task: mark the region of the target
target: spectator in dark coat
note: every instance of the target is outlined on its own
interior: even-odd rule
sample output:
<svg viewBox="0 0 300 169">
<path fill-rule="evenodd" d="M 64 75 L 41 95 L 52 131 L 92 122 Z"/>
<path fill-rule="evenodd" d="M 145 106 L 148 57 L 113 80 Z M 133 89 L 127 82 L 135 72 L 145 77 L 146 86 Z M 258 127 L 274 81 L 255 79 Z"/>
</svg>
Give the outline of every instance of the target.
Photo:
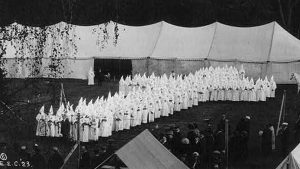
<svg viewBox="0 0 300 169">
<path fill-rule="evenodd" d="M 19 155 L 20 161 L 25 163 L 26 164 L 30 163 L 31 159 L 31 156 L 29 152 L 28 151 L 26 146 L 21 146 L 21 151 L 20 149 Z M 29 166 L 28 167 L 29 169 Z"/>
<path fill-rule="evenodd" d="M 96 74 L 97 79 L 98 81 L 98 85 L 101 86 L 102 86 L 102 82 L 104 81 L 104 75 L 102 71 L 100 70 L 102 69 L 99 69 Z"/>
<path fill-rule="evenodd" d="M 174 141 L 173 154 L 176 156 L 178 156 L 178 147 L 180 146 L 181 142 L 181 140 L 183 137 L 180 131 L 179 127 L 175 127 L 173 131 L 174 135 Z"/>
<path fill-rule="evenodd" d="M 195 131 L 194 133 L 195 127 L 193 124 L 189 124 L 188 127 L 189 130 L 187 134 L 187 138 L 190 140 L 192 141 L 190 142 L 194 142 L 195 138 L 197 137 Z"/>
<path fill-rule="evenodd" d="M 86 147 L 84 146 L 82 146 L 82 154 L 80 160 L 80 168 L 83 169 L 88 169 L 90 168 L 91 160 L 90 155 Z"/>
<path fill-rule="evenodd" d="M 64 160 L 60 154 L 57 147 L 53 147 L 53 152 L 51 156 L 49 157 L 48 164 L 48 169 L 60 169 L 61 165 L 62 166 L 64 162 Z"/>
<path fill-rule="evenodd" d="M 245 139 L 249 140 L 250 132 L 250 118 L 251 120 L 250 116 L 246 116 L 242 118 L 241 119 L 238 123 L 236 129 L 240 134 L 242 131 L 246 131 L 247 133 L 247 138 Z"/>
<path fill-rule="evenodd" d="M 295 127 L 295 143 L 298 144 L 299 144 L 300 140 L 300 116 L 299 116 L 296 122 Z"/>
<path fill-rule="evenodd" d="M 281 142 L 281 153 L 282 157 L 286 157 L 288 155 L 289 149 L 289 132 L 288 123 L 284 122 L 283 124 L 282 122 L 282 125 L 279 131 L 279 134 Z"/>
<path fill-rule="evenodd" d="M 225 131 L 225 127 L 226 115 L 225 113 L 222 113 L 222 115 L 221 119 L 218 124 L 217 126 L 217 130 L 220 130 Z"/>
<path fill-rule="evenodd" d="M 174 152 L 175 145 L 174 138 L 174 132 L 171 130 L 166 133 L 166 137 L 167 141 L 165 145 L 167 149 L 171 151 L 172 152 Z"/>
<path fill-rule="evenodd" d="M 206 155 L 206 143 L 205 136 L 202 134 L 201 133 L 199 137 L 196 137 L 195 141 L 195 145 L 192 145 L 192 151 L 200 153 L 199 154 L 199 158 L 198 156 L 201 165 L 204 167 L 205 162 L 206 163 L 205 159 Z"/>
<path fill-rule="evenodd" d="M 264 157 L 268 157 L 271 154 L 272 150 L 272 132 L 270 128 L 271 127 L 269 123 L 263 131 L 262 131 L 260 135 L 262 135 L 262 146 L 261 144 L 262 148 L 261 146 L 262 150 L 262 153 Z"/>
<path fill-rule="evenodd" d="M 182 137 L 182 135 L 179 127 L 175 127 L 173 131 L 174 137 L 174 142 L 175 146 L 178 146 L 180 144 Z"/>
<path fill-rule="evenodd" d="M 239 157 L 239 147 L 240 137 L 239 137 L 240 135 L 238 131 L 234 131 L 232 135 L 229 140 L 229 159 L 231 163 L 231 164 L 235 164 L 238 161 Z"/>
<path fill-rule="evenodd" d="M 33 148 L 34 152 L 33 156 L 32 154 L 31 161 L 32 169 L 45 169 L 46 167 L 46 162 L 44 157 L 40 152 L 40 150 L 38 146 L 39 145 L 35 145 Z"/>
<path fill-rule="evenodd" d="M 61 128 L 61 132 L 63 136 L 63 138 L 66 142 L 67 141 L 69 140 L 70 126 L 70 122 L 68 118 L 67 119 L 66 115 L 63 115 L 63 119 Z"/>
<path fill-rule="evenodd" d="M 247 131 L 242 131 L 240 134 L 240 145 L 239 143 L 240 149 L 240 153 L 241 151 L 240 157 L 243 161 L 247 160 L 248 156 L 248 135 Z"/>
<path fill-rule="evenodd" d="M 215 137 L 215 148 L 213 149 L 221 151 L 225 150 L 225 135 L 224 131 L 220 130 L 216 132 Z"/>
<path fill-rule="evenodd" d="M 200 156 L 198 152 L 194 152 L 192 155 L 192 158 L 190 164 L 189 162 L 189 167 L 192 169 L 201 169 L 202 168 L 200 158 Z"/>
<path fill-rule="evenodd" d="M 92 168 L 96 168 L 99 164 L 101 164 L 103 160 L 100 153 L 99 149 L 95 149 L 94 151 L 94 155 L 91 161 L 91 166 Z"/>
</svg>

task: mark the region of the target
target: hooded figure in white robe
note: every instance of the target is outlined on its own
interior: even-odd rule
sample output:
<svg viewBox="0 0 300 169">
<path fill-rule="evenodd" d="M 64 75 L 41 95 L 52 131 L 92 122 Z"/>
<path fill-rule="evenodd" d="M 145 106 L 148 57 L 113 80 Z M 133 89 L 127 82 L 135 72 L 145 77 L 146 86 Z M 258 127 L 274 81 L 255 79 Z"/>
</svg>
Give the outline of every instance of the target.
<svg viewBox="0 0 300 169">
<path fill-rule="evenodd" d="M 89 140 L 89 136 L 90 132 L 89 134 L 90 130 L 89 132 L 90 126 L 90 120 L 88 116 L 86 115 L 85 115 L 81 117 L 80 122 L 81 126 L 80 139 L 82 142 L 88 142 Z"/>
<path fill-rule="evenodd" d="M 36 117 L 37 122 L 36 135 L 37 136 L 46 136 L 47 131 L 46 131 L 47 129 L 46 124 L 47 126 L 45 119 L 46 119 L 46 115 L 44 111 L 44 105 L 43 105 L 40 110 Z"/>
<path fill-rule="evenodd" d="M 73 105 L 71 105 L 70 108 L 70 113 L 69 111 L 70 117 L 70 138 L 73 140 L 77 140 L 77 128 L 76 126 L 77 116 L 74 111 L 73 109 Z"/>
<path fill-rule="evenodd" d="M 89 140 L 92 141 L 97 141 L 98 139 L 99 129 L 98 127 L 99 123 L 99 119 L 96 119 L 98 118 L 94 115 L 96 114 L 94 114 L 90 116 L 90 121 L 89 136 Z"/>
<path fill-rule="evenodd" d="M 188 108 L 191 108 L 193 105 L 193 95 L 192 92 L 193 94 L 193 89 L 189 88 L 191 87 L 189 84 L 188 95 Z"/>
<path fill-rule="evenodd" d="M 95 75 L 94 71 L 92 67 L 90 67 L 88 74 L 88 85 L 94 85 L 94 79 Z"/>
<path fill-rule="evenodd" d="M 136 123 L 137 119 L 136 121 L 137 115 L 137 108 L 133 102 L 133 106 L 132 104 L 130 110 L 131 111 L 130 115 L 131 114 L 130 118 L 131 116 L 130 126 L 133 127 L 134 127 L 138 124 Z"/>
<path fill-rule="evenodd" d="M 130 118 L 131 114 L 130 107 L 128 104 L 129 104 L 126 99 L 124 110 L 123 123 L 124 121 L 124 129 L 126 130 L 130 129 L 130 120 L 131 116 Z"/>
<path fill-rule="evenodd" d="M 264 87 L 263 81 L 259 78 L 256 83 L 255 85 L 256 87 L 256 95 L 257 101 L 266 101 L 265 93 L 263 89 Z"/>
<path fill-rule="evenodd" d="M 292 73 L 291 76 L 290 80 L 295 79 L 298 87 L 297 89 L 297 93 L 299 93 L 300 89 L 300 75 L 297 73 Z"/>
<path fill-rule="evenodd" d="M 247 83 L 245 79 L 241 79 L 240 81 L 239 79 L 240 93 L 240 101 L 248 101 L 247 96 L 248 95 L 247 90 L 247 84 L 245 83 Z"/>
<path fill-rule="evenodd" d="M 153 103 L 152 98 L 150 98 L 149 102 L 148 100 L 148 105 L 149 115 L 148 113 L 149 117 L 148 115 L 149 122 L 154 122 L 155 118 L 155 114 L 154 105 L 153 106 L 154 102 Z"/>
<path fill-rule="evenodd" d="M 143 106 L 141 102 L 143 101 L 141 100 L 139 100 L 139 103 L 137 104 L 139 104 L 137 108 L 137 116 L 135 120 L 136 121 L 136 125 L 141 125 L 142 123 L 142 116 Z"/>
<path fill-rule="evenodd" d="M 271 96 L 271 86 L 269 81 L 267 77 L 268 76 L 266 76 L 263 82 L 264 84 L 264 88 L 263 89 L 265 93 L 265 96 L 268 98 L 272 97 Z"/>
<path fill-rule="evenodd" d="M 170 112 L 169 110 L 170 115 L 173 115 L 174 111 L 174 95 L 170 93 L 168 99 L 169 97 L 169 106 Z M 198 104 L 198 101 L 197 102 Z"/>
<path fill-rule="evenodd" d="M 217 100 L 220 101 L 224 101 L 225 99 L 225 86 L 224 88 L 225 82 L 221 82 L 218 86 L 217 88 L 218 92 Z"/>
<path fill-rule="evenodd" d="M 169 116 L 170 112 L 169 106 L 168 103 L 169 101 L 167 97 L 165 96 L 164 96 L 163 100 L 162 103 L 163 101 L 162 106 L 162 116 Z"/>
<path fill-rule="evenodd" d="M 183 101 L 182 108 L 183 109 L 188 109 L 189 102 L 189 98 L 188 93 L 185 89 L 182 94 Z"/>
<path fill-rule="evenodd" d="M 66 113 L 65 112 L 65 108 L 63 104 L 61 104 L 61 105 L 57 111 L 56 115 L 55 116 L 55 124 L 54 122 L 55 126 L 55 137 L 62 137 L 61 130 L 61 126 L 63 118 L 62 119 L 62 114 Z"/>
<path fill-rule="evenodd" d="M 51 137 L 55 137 L 55 123 L 54 125 L 55 121 L 55 117 L 52 105 L 51 104 L 50 109 L 48 114 L 48 118 L 47 123 L 49 128 L 48 132 L 49 131 L 47 134 L 47 136 Z"/>
<path fill-rule="evenodd" d="M 108 132 L 109 127 L 108 116 L 105 115 L 101 118 L 100 117 L 100 122 L 99 133 L 99 137 L 109 137 L 110 135 L 109 130 Z M 109 110 L 105 110 L 105 113 L 104 114 L 108 111 Z"/>
<path fill-rule="evenodd" d="M 198 106 L 198 100 L 199 102 L 198 94 L 198 90 L 197 86 L 194 85 L 193 87 L 192 96 L 193 100 L 193 104 L 194 106 Z"/>
<path fill-rule="evenodd" d="M 127 95 L 126 91 L 125 90 L 125 86 L 126 86 L 125 82 L 123 78 L 123 76 L 121 76 L 119 83 L 119 92 L 121 92 Z"/>
<path fill-rule="evenodd" d="M 274 81 L 274 77 L 272 76 L 270 81 L 271 89 L 271 95 L 270 96 L 271 98 L 275 98 L 275 92 L 277 88 L 276 82 Z"/>
<path fill-rule="evenodd" d="M 179 91 L 176 91 L 175 94 L 174 103 L 175 101 L 174 110 L 175 111 L 180 111 L 181 109 L 181 96 Z"/>
<path fill-rule="evenodd" d="M 255 86 L 253 78 L 252 77 L 249 83 L 249 92 L 250 90 L 249 97 L 249 101 L 256 102 L 257 101 L 256 94 L 256 86 Z"/>
<path fill-rule="evenodd" d="M 236 79 L 233 83 L 232 99 L 232 101 L 240 101 L 240 94 L 239 92 L 240 88 L 239 83 Z"/>
<path fill-rule="evenodd" d="M 120 110 L 118 110 L 115 114 L 115 130 L 113 131 L 122 131 L 124 128 L 124 121 L 123 123 L 124 113 Z"/>
</svg>

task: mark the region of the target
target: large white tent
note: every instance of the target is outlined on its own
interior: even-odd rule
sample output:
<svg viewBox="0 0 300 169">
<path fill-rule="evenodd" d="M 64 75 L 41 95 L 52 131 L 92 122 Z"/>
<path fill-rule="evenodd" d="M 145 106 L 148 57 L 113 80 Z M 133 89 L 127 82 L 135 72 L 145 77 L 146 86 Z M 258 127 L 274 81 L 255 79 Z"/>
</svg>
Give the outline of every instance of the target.
<svg viewBox="0 0 300 169">
<path fill-rule="evenodd" d="M 255 78 L 273 75 L 277 83 L 291 83 L 289 76 L 291 72 L 300 72 L 300 67 L 298 66 L 300 58 L 300 40 L 294 37 L 275 22 L 255 27 L 236 27 L 227 25 L 217 22 L 201 27 L 188 28 L 176 26 L 163 21 L 151 25 L 135 27 L 118 24 L 118 36 L 117 43 L 114 45 L 114 40 L 115 22 L 109 22 L 105 28 L 105 24 L 90 26 L 74 26 L 72 33 L 77 36 L 74 40 L 77 49 L 77 53 L 65 59 L 65 78 L 73 78 L 86 79 L 89 68 L 94 66 L 94 58 L 111 59 L 133 59 L 133 73 L 155 72 L 158 74 L 167 73 L 174 70 L 178 73 L 188 73 L 196 70 L 204 66 L 216 66 L 233 65 L 239 67 L 242 63 L 246 71 L 247 75 Z M 8 77 L 23 77 L 27 75 L 24 71 L 20 74 L 16 75 L 12 68 L 15 55 L 15 51 L 10 43 L 7 50 L 6 58 L 10 58 L 5 66 L 8 71 Z M 103 41 L 103 31 L 106 27 L 107 35 L 106 40 Z M 55 27 L 66 23 L 58 23 L 52 27 Z M 47 71 L 40 71 L 45 73 L 42 76 L 46 77 Z M 43 59 L 47 61 L 47 56 Z"/>
</svg>

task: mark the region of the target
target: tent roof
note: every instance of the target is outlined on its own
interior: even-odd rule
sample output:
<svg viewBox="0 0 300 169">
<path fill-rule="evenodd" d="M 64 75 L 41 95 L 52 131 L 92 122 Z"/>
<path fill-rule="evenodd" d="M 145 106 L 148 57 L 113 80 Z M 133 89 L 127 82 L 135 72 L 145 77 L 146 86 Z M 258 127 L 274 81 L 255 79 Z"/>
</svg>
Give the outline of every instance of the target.
<svg viewBox="0 0 300 169">
<path fill-rule="evenodd" d="M 271 45 L 274 23 L 270 23 L 265 25 L 254 27 L 247 27 L 249 28 L 241 27 L 236 27 L 225 25 L 217 22 L 214 37 L 209 54 L 208 58 L 215 60 L 234 60 L 236 59 L 240 61 L 249 61 L 260 62 L 267 61 Z"/>
<path fill-rule="evenodd" d="M 105 27 L 104 28 L 104 24 L 92 26 L 76 26 L 76 33 L 80 38 L 77 42 L 78 51 L 81 51 L 85 56 L 103 58 L 114 58 L 118 57 L 127 58 L 144 58 L 150 56 L 153 50 L 155 44 L 158 38 L 159 32 L 161 28 L 162 23 L 160 22 L 155 24 L 144 26 L 139 26 L 137 27 L 133 26 L 129 26 L 118 24 L 118 34 L 119 34 L 116 45 L 114 44 L 115 38 L 114 30 L 115 28 L 115 22 L 109 22 L 106 28 L 107 29 L 109 38 L 102 44 L 104 44 L 103 48 L 96 44 L 102 42 L 97 42 L 98 38 L 102 40 L 104 35 L 103 31 Z"/>
<path fill-rule="evenodd" d="M 158 58 L 167 58 L 167 59 L 171 58 L 192 59 L 196 59 L 207 58 L 209 51 L 212 41 L 215 29 L 216 23 L 201 27 L 188 28 L 176 26 L 165 22 L 163 22 L 159 37 L 153 52 L 152 53 L 151 57 Z"/>
<path fill-rule="evenodd" d="M 129 26 L 118 24 L 118 35 L 117 44 L 114 44 L 115 39 L 114 37 L 115 23 L 110 21 L 106 27 L 109 38 L 102 43 L 104 32 L 104 24 L 91 26 L 75 26 L 72 33 L 76 35 L 75 43 L 77 47 L 77 54 L 76 58 L 89 58 L 93 57 L 102 58 L 115 58 L 136 59 L 150 57 L 160 59 L 200 60 L 204 59 L 222 61 L 232 61 L 234 60 L 248 62 L 287 62 L 300 60 L 300 40 L 294 37 L 275 22 L 255 27 L 237 27 L 225 25 L 221 23 L 216 22 L 212 24 L 201 27 L 188 28 L 172 25 L 166 22 L 159 22 L 151 25 L 143 26 Z M 14 57 L 14 53 L 13 44 L 8 43 L 8 47 L 6 57 Z M 57 24 L 49 26 L 54 28 Z M 27 50 L 28 56 L 32 55 Z M 104 45 L 103 49 L 100 44 Z"/>
<path fill-rule="evenodd" d="M 171 153 L 146 129 L 136 137 L 116 152 L 118 156 L 126 165 L 130 169 L 158 169 L 189 169 L 184 163 L 179 160 Z"/>
</svg>

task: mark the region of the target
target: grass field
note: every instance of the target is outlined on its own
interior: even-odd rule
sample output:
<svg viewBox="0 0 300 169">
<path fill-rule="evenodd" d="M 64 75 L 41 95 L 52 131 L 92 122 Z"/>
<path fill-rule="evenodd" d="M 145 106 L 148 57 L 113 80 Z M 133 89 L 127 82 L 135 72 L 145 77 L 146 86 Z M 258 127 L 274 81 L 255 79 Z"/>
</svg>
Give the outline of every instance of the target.
<svg viewBox="0 0 300 169">
<path fill-rule="evenodd" d="M 180 112 L 176 112 L 173 116 L 161 118 L 152 123 L 133 128 L 129 131 L 124 131 L 115 133 L 108 139 L 113 139 L 113 146 L 117 149 L 125 144 L 145 129 L 155 130 L 156 133 L 162 132 L 167 128 L 173 125 L 178 125 L 185 134 L 187 130 L 187 123 L 196 122 L 200 128 L 204 127 L 204 119 L 210 117 L 215 125 L 220 119 L 221 113 L 226 112 L 230 121 L 230 125 L 234 128 L 241 117 L 247 115 L 251 116 L 250 136 L 249 147 L 249 157 L 247 161 L 240 162 L 237 167 L 229 167 L 244 169 L 257 168 L 274 169 L 283 159 L 279 154 L 277 149 L 263 167 L 262 164 L 260 149 L 260 138 L 257 132 L 264 127 L 268 123 L 277 124 L 283 90 L 287 90 L 287 107 L 286 105 L 287 115 L 286 120 L 290 125 L 291 134 L 290 145 L 291 150 L 294 146 L 292 130 L 296 120 L 299 109 L 295 108 L 296 103 L 300 101 L 296 96 L 296 85 L 279 85 L 277 90 L 275 99 L 271 99 L 266 102 L 253 103 L 245 102 L 212 102 L 202 103 L 195 107 Z M 12 144 L 15 143 L 28 145 L 29 149 L 35 143 L 39 143 L 43 149 L 45 156 L 48 156 L 50 147 L 56 144 L 61 150 L 61 152 L 65 157 L 70 150 L 73 144 L 60 143 L 58 140 L 38 140 L 34 137 L 35 127 L 35 116 L 38 112 L 39 108 L 45 103 L 47 111 L 51 103 L 48 101 L 50 97 L 47 93 L 47 81 L 43 80 L 38 83 L 38 86 L 29 86 L 25 89 L 18 92 L 14 99 L 23 102 L 15 102 L 12 108 L 21 119 L 25 120 L 23 122 L 14 118 L 9 119 L 5 115 L 1 120 L 5 122 L 0 124 L 0 133 L 2 141 L 7 141 Z M 101 86 L 87 86 L 87 81 L 79 80 L 64 80 L 64 87 L 67 100 L 76 105 L 81 96 L 88 99 L 88 101 L 102 95 L 106 96 L 110 90 L 113 93 L 118 90 L 118 82 L 106 82 Z M 9 85 L 12 91 L 24 85 L 24 80 L 16 79 L 8 79 Z M 76 153 L 68 163 L 66 168 L 76 168 Z M 98 144 L 89 147 L 90 149 L 107 144 L 107 139 L 101 139 Z M 44 98 L 43 102 L 37 103 L 31 103 L 38 94 L 40 98 Z M 154 129 L 157 123 L 160 129 Z"/>
</svg>

